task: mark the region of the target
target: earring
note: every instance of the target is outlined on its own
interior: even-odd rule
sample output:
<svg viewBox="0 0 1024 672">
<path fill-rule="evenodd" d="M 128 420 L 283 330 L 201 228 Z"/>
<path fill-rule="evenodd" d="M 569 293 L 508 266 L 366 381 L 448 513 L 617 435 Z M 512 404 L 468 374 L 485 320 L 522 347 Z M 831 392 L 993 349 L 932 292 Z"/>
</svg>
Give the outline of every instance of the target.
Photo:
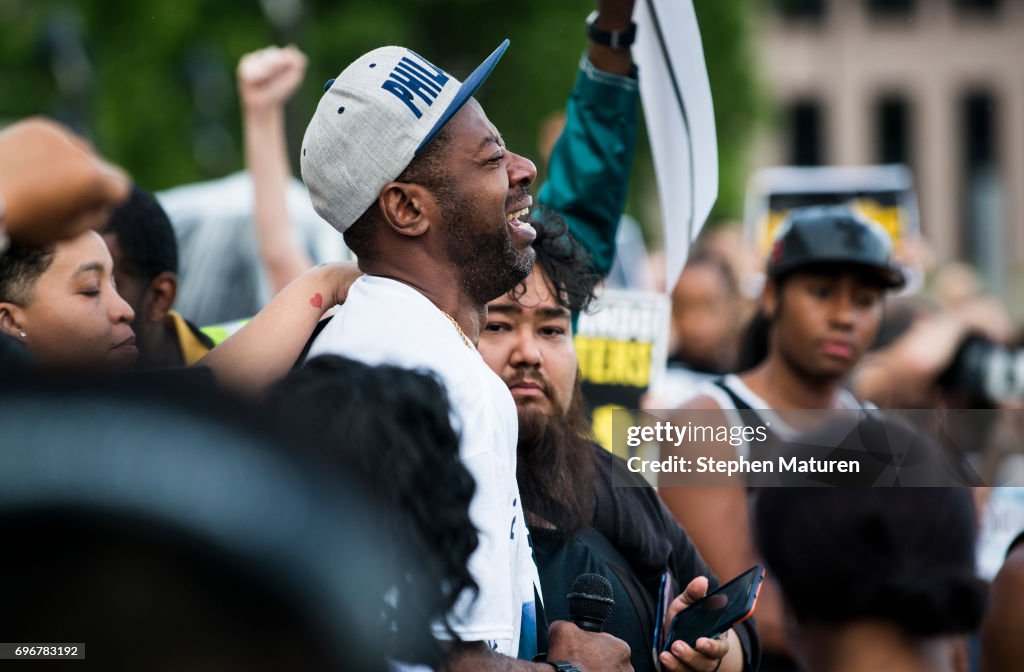
<svg viewBox="0 0 1024 672">
<path fill-rule="evenodd" d="M 20 338 L 24 339 L 27 335 L 26 332 L 22 331 L 20 331 L 19 334 Z"/>
</svg>

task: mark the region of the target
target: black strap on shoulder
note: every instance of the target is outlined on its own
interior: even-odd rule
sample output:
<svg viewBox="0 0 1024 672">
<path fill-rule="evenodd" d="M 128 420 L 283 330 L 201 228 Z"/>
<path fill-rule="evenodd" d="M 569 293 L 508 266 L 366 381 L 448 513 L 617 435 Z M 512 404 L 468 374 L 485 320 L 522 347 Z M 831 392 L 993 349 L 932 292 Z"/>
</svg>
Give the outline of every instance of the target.
<svg viewBox="0 0 1024 672">
<path fill-rule="evenodd" d="M 744 411 L 750 411 L 755 410 L 746 402 L 729 386 L 725 382 L 724 378 L 719 378 L 712 381 L 715 386 L 724 391 L 730 398 L 737 410 Z"/>
<path fill-rule="evenodd" d="M 214 341 L 197 326 L 185 318 L 182 318 L 186 325 L 186 326 L 196 339 L 207 348 L 211 349 L 215 347 Z"/>
<path fill-rule="evenodd" d="M 755 417 L 760 417 L 760 413 L 744 400 L 726 383 L 724 379 L 720 378 L 713 381 L 713 384 L 726 393 L 732 401 L 738 413 L 743 426 L 750 426 Z M 747 484 L 749 493 L 753 493 L 756 489 L 749 475 L 744 479 Z M 759 444 L 748 444 L 752 453 L 765 448 Z M 776 436 L 773 430 L 768 429 L 768 435 L 774 438 Z"/>
<path fill-rule="evenodd" d="M 298 369 L 305 361 L 313 343 L 322 331 L 333 318 L 333 315 L 319 321 L 312 334 L 306 343 L 301 353 L 293 365 L 292 369 Z"/>
<path fill-rule="evenodd" d="M 629 598 L 643 633 L 645 641 L 653 642 L 654 636 L 654 628 L 653 617 L 656 606 L 652 598 L 642 585 L 626 559 L 622 555 L 603 535 L 592 527 L 587 526 L 580 533 L 580 538 L 586 542 L 591 548 L 600 553 L 601 558 L 609 569 L 613 572 L 629 594 Z"/>
</svg>

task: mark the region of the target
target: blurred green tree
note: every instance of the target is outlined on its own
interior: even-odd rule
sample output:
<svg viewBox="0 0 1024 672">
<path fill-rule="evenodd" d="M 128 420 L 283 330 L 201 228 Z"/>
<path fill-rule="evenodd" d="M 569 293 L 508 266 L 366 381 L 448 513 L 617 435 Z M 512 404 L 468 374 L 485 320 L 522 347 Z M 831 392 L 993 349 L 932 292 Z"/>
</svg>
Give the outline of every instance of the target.
<svg viewBox="0 0 1024 672">
<path fill-rule="evenodd" d="M 537 130 L 541 119 L 563 106 L 585 43 L 581 21 L 593 7 L 593 0 L 519 0 L 513 4 L 481 0 L 171 0 L 0 0 L 0 21 L 5 33 L 0 43 L 0 120 L 42 113 L 58 118 L 92 139 L 101 152 L 124 167 L 142 184 L 154 190 L 220 176 L 241 168 L 240 118 L 233 71 L 241 54 L 268 44 L 294 42 L 310 56 L 309 75 L 290 108 L 289 137 L 293 156 L 324 83 L 358 55 L 380 44 L 402 44 L 422 53 L 457 76 L 464 76 L 506 36 L 513 46 L 479 98 L 511 147 L 528 156 L 537 156 Z M 716 108 L 721 166 L 721 188 L 714 216 L 734 216 L 740 212 L 745 171 L 744 155 L 759 105 L 749 48 L 752 0 L 696 0 Z M 636 178 L 649 180 L 651 169 L 640 167 Z"/>
<path fill-rule="evenodd" d="M 756 4 L 753 0 L 693 0 L 700 27 L 714 104 L 719 156 L 719 195 L 710 218 L 713 221 L 741 217 L 748 170 L 748 152 L 757 123 L 765 107 L 755 66 L 753 38 Z"/>
</svg>

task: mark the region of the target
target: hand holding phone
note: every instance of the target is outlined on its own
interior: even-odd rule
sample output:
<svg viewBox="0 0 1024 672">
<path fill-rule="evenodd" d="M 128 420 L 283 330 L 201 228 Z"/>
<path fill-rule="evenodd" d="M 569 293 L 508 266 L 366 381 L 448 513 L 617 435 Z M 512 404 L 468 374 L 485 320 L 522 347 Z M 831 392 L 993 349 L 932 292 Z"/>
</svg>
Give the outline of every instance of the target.
<svg viewBox="0 0 1024 672">
<path fill-rule="evenodd" d="M 696 601 L 677 614 L 668 629 L 662 651 L 668 651 L 674 641 L 682 641 L 692 648 L 696 645 L 697 640 L 703 637 L 713 638 L 727 631 L 753 614 L 759 592 L 764 576 L 764 569 L 759 564 Z"/>
</svg>

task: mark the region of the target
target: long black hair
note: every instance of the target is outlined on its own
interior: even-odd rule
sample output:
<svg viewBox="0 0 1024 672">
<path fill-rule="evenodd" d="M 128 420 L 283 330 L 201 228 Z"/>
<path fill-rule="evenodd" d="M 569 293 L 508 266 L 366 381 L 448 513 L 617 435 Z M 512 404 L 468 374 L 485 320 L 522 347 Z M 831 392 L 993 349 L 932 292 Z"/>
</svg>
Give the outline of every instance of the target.
<svg viewBox="0 0 1024 672">
<path fill-rule="evenodd" d="M 590 255 L 570 234 L 567 223 L 557 212 L 539 206 L 530 220 L 538 235 L 531 245 L 536 253 L 536 265 L 541 268 L 553 288 L 557 290 L 557 299 L 560 305 L 573 313 L 585 311 L 595 296 L 595 288 L 602 278 L 593 265 Z M 526 292 L 525 281 L 512 290 L 512 296 L 517 298 Z"/>
<path fill-rule="evenodd" d="M 314 358 L 273 387 L 268 397 L 268 407 L 296 428 L 296 445 L 329 467 L 354 477 L 380 495 L 381 504 L 398 511 L 401 522 L 394 534 L 412 550 L 411 556 L 390 559 L 398 564 L 394 575 L 400 577 L 393 604 L 383 606 L 394 637 L 388 656 L 407 662 L 434 665 L 440 661 L 440 647 L 430 634 L 430 624 L 439 619 L 447 624 L 446 616 L 464 590 L 474 594 L 478 590 L 466 563 L 478 544 L 478 535 L 468 514 L 475 486 L 472 476 L 459 459 L 459 439 L 450 422 L 450 409 L 445 388 L 433 375 L 384 365 L 373 367 L 339 356 L 327 355 Z M 388 549 L 382 549 L 382 562 L 388 562 Z"/>
</svg>

